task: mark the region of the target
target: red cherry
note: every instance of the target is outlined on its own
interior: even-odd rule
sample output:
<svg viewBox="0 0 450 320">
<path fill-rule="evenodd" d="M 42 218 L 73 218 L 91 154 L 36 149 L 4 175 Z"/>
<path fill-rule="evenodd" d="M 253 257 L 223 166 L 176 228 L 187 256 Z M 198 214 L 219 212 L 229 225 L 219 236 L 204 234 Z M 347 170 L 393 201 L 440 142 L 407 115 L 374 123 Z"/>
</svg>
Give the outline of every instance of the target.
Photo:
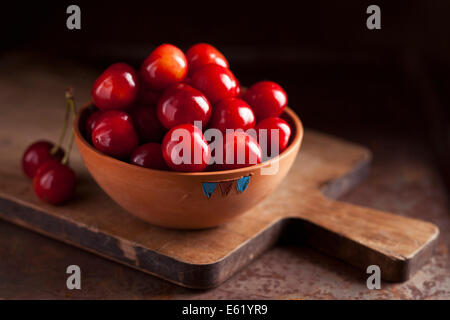
<svg viewBox="0 0 450 320">
<path fill-rule="evenodd" d="M 130 163 L 147 168 L 155 169 L 160 170 L 166 170 L 169 168 L 165 162 L 163 157 L 161 144 L 157 143 L 148 143 L 138 147 L 133 153 L 131 157 Z"/>
<path fill-rule="evenodd" d="M 165 136 L 162 144 L 163 156 L 165 161 L 169 167 L 176 171 L 189 172 L 197 172 L 202 171 L 207 167 L 210 160 L 210 150 L 201 130 L 192 124 L 184 124 L 172 128 Z M 188 151 L 191 154 L 183 154 Z"/>
<path fill-rule="evenodd" d="M 255 118 L 252 110 L 248 104 L 244 101 L 236 98 L 227 98 L 220 101 L 214 108 L 210 125 L 211 128 L 217 128 L 224 134 L 226 133 L 226 129 L 241 129 L 245 131 L 255 126 Z"/>
<path fill-rule="evenodd" d="M 242 98 L 242 88 L 239 81 L 237 81 L 236 96 L 236 98 Z"/>
<path fill-rule="evenodd" d="M 70 199 L 74 193 L 76 184 L 76 176 L 73 170 L 68 166 L 55 159 L 50 159 L 39 168 L 33 180 L 33 188 L 36 195 L 45 202 L 55 205 L 60 204 Z"/>
<path fill-rule="evenodd" d="M 103 114 L 98 121 L 92 133 L 92 139 L 94 147 L 106 154 L 118 158 L 128 158 L 136 147 L 138 146 L 138 137 L 135 131 L 131 117 L 126 113 L 122 111 L 108 111 Z"/>
<path fill-rule="evenodd" d="M 213 46 L 209 44 L 205 43 L 199 43 L 194 45 L 187 51 L 186 56 L 188 62 L 189 70 L 189 74 L 191 74 L 196 70 L 201 67 L 208 64 L 216 64 L 226 68 L 230 68 L 228 62 L 222 53 Z"/>
<path fill-rule="evenodd" d="M 216 168 L 219 170 L 228 170 L 251 166 L 252 165 L 260 163 L 262 159 L 262 151 L 257 141 L 250 135 L 244 132 L 236 131 L 237 132 L 228 133 L 225 137 L 225 141 L 223 145 L 223 164 L 216 164 Z"/>
<path fill-rule="evenodd" d="M 94 112 L 88 117 L 88 118 L 85 124 L 85 130 L 86 136 L 90 139 L 92 135 L 92 131 L 93 131 L 97 122 L 99 118 L 103 113 L 103 112 L 99 110 Z"/>
<path fill-rule="evenodd" d="M 157 106 L 157 115 L 163 126 L 169 129 L 181 124 L 194 124 L 194 121 L 202 121 L 202 127 L 207 125 L 211 116 L 211 107 L 209 102 L 205 96 L 199 91 L 184 83 L 181 83 L 167 89 L 159 100 Z"/>
<path fill-rule="evenodd" d="M 158 119 L 157 115 L 156 108 L 152 106 L 136 105 L 138 106 L 133 107 L 131 114 L 135 128 L 139 136 L 141 142 L 145 143 L 150 142 L 161 142 L 166 130 L 162 125 Z"/>
<path fill-rule="evenodd" d="M 141 67 L 141 75 L 143 80 L 147 85 L 155 90 L 163 90 L 168 87 L 179 82 L 183 81 L 186 76 L 188 67 L 186 58 L 183 52 L 178 48 L 169 44 L 163 44 L 155 49 L 144 61 Z"/>
<path fill-rule="evenodd" d="M 238 93 L 238 83 L 232 72 L 228 69 L 216 64 L 209 64 L 199 68 L 193 73 L 190 82 L 193 87 L 203 92 L 210 102 L 213 105 L 222 99 L 236 97 Z"/>
<path fill-rule="evenodd" d="M 151 88 L 148 84 L 141 80 L 138 92 L 137 102 L 140 104 L 151 106 L 155 106 L 162 93 L 161 91 L 157 91 Z"/>
<path fill-rule="evenodd" d="M 104 111 L 111 110 L 126 110 L 136 99 L 138 91 L 138 77 L 136 71 L 130 66 L 124 63 L 115 63 L 106 69 L 95 81 L 91 93 L 94 104 L 100 109 Z"/>
<path fill-rule="evenodd" d="M 287 148 L 291 134 L 291 129 L 288 123 L 284 120 L 280 118 L 275 117 L 265 119 L 257 124 L 256 128 L 258 135 L 258 141 L 263 148 L 265 144 L 263 142 L 264 137 L 266 137 L 267 141 L 266 145 L 267 155 L 271 156 L 275 156 L 281 153 Z M 274 146 L 275 150 L 275 154 L 272 154 L 271 143 L 272 139 L 271 135 L 272 133 L 272 129 L 278 130 L 278 142 L 274 142 L 278 145 Z M 267 129 L 265 135 L 259 132 L 263 129 Z"/>
<path fill-rule="evenodd" d="M 255 114 L 256 118 L 258 122 L 266 118 L 272 117 L 276 117 L 280 116 L 287 104 L 287 96 L 285 91 L 277 84 L 273 82 L 267 81 L 262 81 L 253 85 L 244 93 L 243 98 L 252 108 Z"/>
<path fill-rule="evenodd" d="M 22 159 L 22 165 L 23 171 L 29 178 L 33 178 L 36 174 L 40 166 L 47 161 L 54 158 L 54 159 L 61 160 L 64 156 L 64 152 L 60 147 L 54 155 L 50 154 L 51 149 L 55 146 L 51 142 L 42 140 L 35 142 L 28 147 L 24 153 Z"/>
</svg>

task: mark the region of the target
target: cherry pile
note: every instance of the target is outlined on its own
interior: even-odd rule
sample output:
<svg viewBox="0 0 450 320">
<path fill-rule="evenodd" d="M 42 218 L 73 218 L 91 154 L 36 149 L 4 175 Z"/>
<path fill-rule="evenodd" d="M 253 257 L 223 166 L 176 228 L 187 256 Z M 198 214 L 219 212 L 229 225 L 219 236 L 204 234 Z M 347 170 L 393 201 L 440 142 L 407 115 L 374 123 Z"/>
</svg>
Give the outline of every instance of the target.
<svg viewBox="0 0 450 320">
<path fill-rule="evenodd" d="M 75 107 L 72 93 L 70 89 L 66 93 L 67 106 L 66 111 L 66 115 L 61 135 L 57 144 L 44 140 L 40 140 L 30 145 L 23 154 L 22 161 L 22 169 L 26 176 L 32 179 L 34 192 L 39 198 L 45 202 L 55 205 L 63 203 L 70 199 L 74 193 L 76 184 L 76 176 L 74 172 L 67 164 L 73 143 L 73 134 L 70 138 L 69 143 L 69 151 L 66 153 L 61 147 L 66 132 L 70 114 L 75 115 Z"/>
<path fill-rule="evenodd" d="M 85 136 L 96 149 L 109 156 L 141 166 L 154 169 L 193 172 L 208 170 L 226 170 L 244 167 L 258 163 L 271 156 L 271 149 L 281 153 L 288 145 L 291 133 L 291 129 L 288 123 L 280 117 L 287 103 L 287 95 L 279 84 L 269 81 L 262 81 L 254 84 L 244 92 L 223 54 L 210 44 L 201 43 L 193 46 L 185 53 L 177 47 L 170 44 L 164 44 L 156 48 L 143 62 L 138 72 L 126 63 L 116 63 L 107 68 L 94 82 L 91 94 L 95 110 L 89 116 L 83 126 Z M 211 163 L 212 155 L 210 143 L 205 137 L 207 129 L 216 129 L 223 133 L 223 163 Z M 180 128 L 189 134 L 189 139 L 184 139 L 177 134 Z M 261 144 L 261 131 L 267 132 L 267 142 Z M 187 157 L 184 150 L 191 150 L 190 161 L 181 161 Z M 278 133 L 278 138 L 270 139 L 275 129 Z M 249 134 L 248 129 L 254 129 L 255 135 Z M 183 148 L 183 152 L 177 152 L 180 144 Z M 227 133 L 227 129 L 238 130 Z M 245 151 L 244 155 L 238 153 Z"/>
</svg>

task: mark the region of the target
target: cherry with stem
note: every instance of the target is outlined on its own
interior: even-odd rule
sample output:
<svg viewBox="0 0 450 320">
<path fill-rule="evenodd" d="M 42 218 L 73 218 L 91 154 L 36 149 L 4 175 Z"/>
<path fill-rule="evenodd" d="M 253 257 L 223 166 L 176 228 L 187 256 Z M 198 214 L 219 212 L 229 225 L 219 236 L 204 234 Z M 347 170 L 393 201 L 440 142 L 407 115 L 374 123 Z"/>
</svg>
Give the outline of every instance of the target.
<svg viewBox="0 0 450 320">
<path fill-rule="evenodd" d="M 55 205 L 62 204 L 71 198 L 75 191 L 76 181 L 76 177 L 75 173 L 67 164 L 73 145 L 74 136 L 72 131 L 68 147 L 68 151 L 64 156 L 61 161 L 54 158 L 50 159 L 40 166 L 33 180 L 33 189 L 38 197 L 45 202 Z M 66 92 L 67 109 L 71 111 L 72 115 L 75 116 L 76 110 L 72 90 L 69 88 Z M 69 116 L 65 119 L 68 120 Z"/>
<path fill-rule="evenodd" d="M 65 153 L 61 146 L 64 140 L 66 133 L 71 112 L 70 99 L 66 99 L 67 103 L 63 126 L 59 138 L 58 142 L 55 144 L 49 141 L 45 140 L 40 140 L 35 142 L 29 146 L 25 151 L 22 157 L 22 168 L 25 175 L 32 179 L 36 174 L 39 168 L 46 162 L 51 159 L 62 160 L 65 155 Z M 70 87 L 67 92 L 71 92 Z"/>
</svg>

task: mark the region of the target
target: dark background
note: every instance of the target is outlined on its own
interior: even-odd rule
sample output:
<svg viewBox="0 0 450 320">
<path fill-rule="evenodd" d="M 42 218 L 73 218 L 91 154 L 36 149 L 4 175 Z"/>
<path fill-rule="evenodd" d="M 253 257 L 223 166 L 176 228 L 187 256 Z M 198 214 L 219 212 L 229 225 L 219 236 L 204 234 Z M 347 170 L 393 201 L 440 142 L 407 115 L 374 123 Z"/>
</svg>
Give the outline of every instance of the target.
<svg viewBox="0 0 450 320">
<path fill-rule="evenodd" d="M 0 220 L 0 299 L 292 299 L 448 299 L 450 295 L 450 247 L 449 198 L 442 181 L 449 182 L 450 138 L 448 121 L 450 76 L 450 1 L 349 1 L 316 1 L 233 2 L 227 1 L 199 2 L 123 1 L 72 1 L 53 2 L 3 1 L 0 6 L 0 118 L 9 128 L 0 127 L 0 163 L 13 158 L 9 152 L 21 153 L 29 143 L 59 130 L 60 117 L 54 116 L 66 85 L 72 84 L 85 102 L 94 76 L 113 62 L 126 61 L 137 67 L 153 48 L 166 41 L 185 49 L 200 41 L 210 42 L 224 52 L 244 86 L 265 78 L 278 82 L 288 91 L 290 106 L 298 112 L 306 127 L 329 133 L 366 146 L 374 153 L 370 174 L 359 186 L 340 199 L 345 202 L 432 222 L 440 228 L 440 234 L 433 257 L 412 279 L 403 283 L 382 283 L 382 290 L 366 290 L 366 273 L 305 246 L 278 244 L 218 288 L 207 291 L 188 290 Z M 81 292 L 67 291 L 65 284 L 68 264 L 78 264 L 84 272 Z M 82 12 L 82 31 L 66 30 L 66 7 L 78 3 Z M 370 3 L 381 6 L 382 29 L 371 31 L 366 28 L 366 8 Z M 16 162 L 7 161 L 2 176 L 21 179 L 18 162 L 10 176 L 7 172 Z M 53 116 L 53 128 L 43 128 L 40 119 Z M 37 126 L 28 132 L 27 127 L 35 117 Z M 25 120 L 21 122 L 22 107 Z"/>
<path fill-rule="evenodd" d="M 290 106 L 298 112 L 306 126 L 369 145 L 373 143 L 383 144 L 384 139 L 406 139 L 424 145 L 448 184 L 449 180 L 450 146 L 449 118 L 450 60 L 450 1 L 352 1 L 240 2 L 218 1 L 201 3 L 185 2 L 181 5 L 174 2 L 163 4 L 152 1 L 133 2 L 79 1 L 60 3 L 27 3 L 2 5 L 0 49 L 2 53 L 27 51 L 43 60 L 61 59 L 98 68 L 99 72 L 113 62 L 125 61 L 137 67 L 153 48 L 164 42 L 172 43 L 184 49 L 197 42 L 208 42 L 219 48 L 227 57 L 235 74 L 245 86 L 259 80 L 269 79 L 280 83 L 288 93 Z M 81 31 L 66 30 L 66 7 L 72 3 L 81 6 Z M 374 3 L 381 7 L 381 30 L 367 30 L 366 25 L 366 7 Z"/>
</svg>

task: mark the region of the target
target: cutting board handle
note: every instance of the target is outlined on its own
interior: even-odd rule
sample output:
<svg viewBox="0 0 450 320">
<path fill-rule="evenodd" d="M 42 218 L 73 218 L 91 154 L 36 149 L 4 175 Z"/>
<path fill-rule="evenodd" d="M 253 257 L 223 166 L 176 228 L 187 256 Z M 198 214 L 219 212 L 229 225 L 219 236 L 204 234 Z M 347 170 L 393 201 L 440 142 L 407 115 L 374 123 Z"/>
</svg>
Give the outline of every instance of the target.
<svg viewBox="0 0 450 320">
<path fill-rule="evenodd" d="M 371 265 L 376 265 L 380 267 L 382 279 L 390 281 L 405 281 L 427 261 L 430 256 L 439 233 L 439 229 L 432 223 L 379 211 L 377 210 L 328 199 L 319 193 L 313 202 L 310 198 L 302 204 L 302 210 L 289 220 L 290 234 L 294 233 L 311 246 L 365 270 Z"/>
</svg>

